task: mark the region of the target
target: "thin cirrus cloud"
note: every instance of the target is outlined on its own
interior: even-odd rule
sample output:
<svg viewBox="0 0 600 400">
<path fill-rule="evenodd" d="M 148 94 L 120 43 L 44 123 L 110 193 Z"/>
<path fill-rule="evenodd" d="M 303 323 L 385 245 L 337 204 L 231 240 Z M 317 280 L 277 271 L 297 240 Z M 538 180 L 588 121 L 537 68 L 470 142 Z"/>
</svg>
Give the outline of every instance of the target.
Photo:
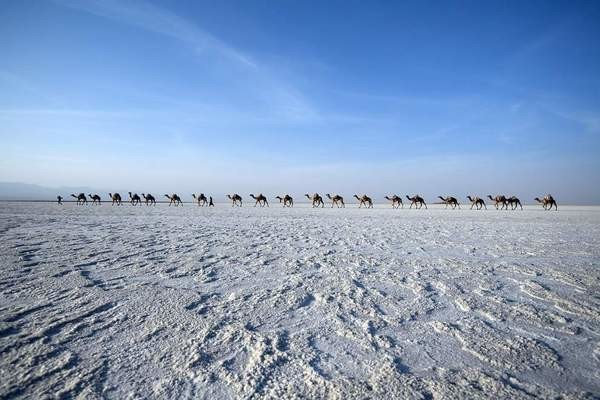
<svg viewBox="0 0 600 400">
<path fill-rule="evenodd" d="M 128 2 L 109 0 L 75 1 L 69 0 L 56 0 L 59 4 L 131 25 L 176 39 L 184 43 L 194 51 L 200 54 L 209 51 L 249 68 L 258 68 L 257 64 L 247 55 L 233 48 L 181 17 L 166 10 L 145 2 Z"/>
<path fill-rule="evenodd" d="M 253 57 L 227 44 L 186 19 L 167 10 L 142 1 L 128 2 L 109 0 L 78 1 L 68 0 L 55 0 L 58 4 L 122 23 L 177 40 L 195 54 L 202 56 L 211 55 L 224 61 L 237 68 L 243 69 L 245 73 L 252 76 L 253 95 L 268 105 L 264 108 L 276 113 L 270 118 L 287 119 L 292 121 L 313 120 L 318 119 L 318 113 L 306 96 L 287 82 L 282 81 L 275 78 L 276 74 L 270 66 L 260 63 Z"/>
</svg>

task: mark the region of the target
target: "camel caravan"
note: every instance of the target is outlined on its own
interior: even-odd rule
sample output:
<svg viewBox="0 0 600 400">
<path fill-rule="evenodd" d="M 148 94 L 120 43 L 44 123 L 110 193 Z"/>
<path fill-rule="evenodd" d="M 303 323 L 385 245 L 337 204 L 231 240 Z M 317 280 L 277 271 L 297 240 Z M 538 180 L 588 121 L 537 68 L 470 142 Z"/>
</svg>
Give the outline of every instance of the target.
<svg viewBox="0 0 600 400">
<path fill-rule="evenodd" d="M 515 196 L 495 195 L 486 195 L 496 210 L 524 210 L 519 198 Z M 128 192 L 130 205 L 135 206 L 144 204 L 148 206 L 155 206 L 157 202 L 155 197 L 151 194 L 141 193 L 140 197 L 137 193 Z M 81 193 L 70 195 L 78 205 L 89 205 L 88 198 L 92 205 L 102 205 L 102 198 L 97 194 L 90 194 Z M 446 209 L 462 209 L 457 197 L 439 195 L 437 204 L 444 205 Z M 549 211 L 553 209 L 558 210 L 557 202 L 552 195 L 548 194 L 540 198 L 533 198 L 537 203 L 541 204 L 544 210 Z M 428 209 L 425 199 L 419 193 L 412 196 L 405 196 L 410 202 L 409 209 Z M 200 207 L 214 207 L 213 196 L 208 197 L 203 193 L 191 195 L 194 202 Z M 484 210 L 488 209 L 484 198 L 472 195 L 465 196 L 471 204 L 469 209 Z M 345 208 L 346 204 L 342 195 L 326 193 L 326 197 L 330 202 L 332 208 Z M 352 195 L 356 200 L 359 208 L 374 208 L 373 199 L 366 194 L 360 195 Z M 323 208 L 325 204 L 322 196 L 317 193 L 311 194 L 304 195 L 309 201 L 313 208 Z M 404 208 L 403 198 L 396 194 L 383 196 L 391 205 L 392 209 Z M 284 208 L 294 208 L 294 199 L 290 194 L 274 196 Z M 269 207 L 268 199 L 263 193 L 256 195 L 252 194 L 248 195 L 254 200 L 254 207 Z M 183 202 L 180 196 L 174 193 L 164 195 L 168 200 L 168 206 L 183 206 Z M 243 198 L 238 194 L 229 194 L 225 196 L 230 200 L 232 207 L 243 207 Z M 120 193 L 107 193 L 113 205 L 121 206 L 123 203 Z M 63 205 L 63 196 L 57 196 L 58 204 Z"/>
</svg>

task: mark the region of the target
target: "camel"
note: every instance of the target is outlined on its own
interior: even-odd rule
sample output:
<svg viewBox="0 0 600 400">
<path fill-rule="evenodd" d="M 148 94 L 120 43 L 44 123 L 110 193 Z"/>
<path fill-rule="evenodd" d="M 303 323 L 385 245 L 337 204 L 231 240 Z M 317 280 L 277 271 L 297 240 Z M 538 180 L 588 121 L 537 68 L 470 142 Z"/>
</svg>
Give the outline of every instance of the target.
<svg viewBox="0 0 600 400">
<path fill-rule="evenodd" d="M 127 192 L 129 193 L 130 203 L 135 206 L 136 205 L 141 205 L 141 200 L 140 196 L 136 193 L 132 195 L 132 192 Z"/>
<path fill-rule="evenodd" d="M 455 209 L 457 206 L 460 210 L 460 205 L 455 197 L 451 196 L 444 197 L 440 196 L 438 196 L 446 206 L 446 209 L 449 205 L 453 208 L 451 209 Z"/>
<path fill-rule="evenodd" d="M 198 206 L 202 206 L 202 207 L 208 204 L 208 201 L 206 197 L 203 193 L 201 193 L 197 196 L 196 194 L 192 194 L 192 197 L 197 200 Z"/>
<path fill-rule="evenodd" d="M 59 205 L 60 205 L 64 204 L 62 203 L 63 197 L 59 195 L 58 197 L 57 195 L 57 201 Z"/>
<path fill-rule="evenodd" d="M 267 198 L 261 193 L 257 196 L 256 196 L 253 194 L 248 195 L 255 200 L 255 208 L 257 204 L 261 206 L 259 207 L 264 207 L 265 205 L 269 208 L 269 204 Z"/>
<path fill-rule="evenodd" d="M 325 195 L 328 196 L 326 197 L 332 201 L 332 207 L 333 209 L 334 205 L 338 207 L 336 208 L 340 208 L 340 204 L 342 208 L 345 208 L 345 205 L 343 197 L 339 195 L 335 195 L 332 197 L 329 193 Z"/>
<path fill-rule="evenodd" d="M 314 209 L 314 207 L 319 207 L 320 204 L 321 208 L 325 207 L 324 206 L 324 203 L 322 197 L 317 193 L 316 193 L 311 196 L 309 194 L 305 194 L 305 195 L 308 199 L 312 201 L 312 205 Z"/>
<path fill-rule="evenodd" d="M 73 197 L 77 199 L 77 205 L 81 205 L 86 204 L 88 203 L 87 199 L 84 193 L 79 193 L 78 195 L 72 194 L 71 193 L 71 197 Z"/>
<path fill-rule="evenodd" d="M 386 199 L 392 202 L 392 208 L 400 208 L 401 205 L 403 209 L 403 204 L 402 199 L 401 197 L 394 194 L 391 198 L 389 196 L 385 196 L 385 200 Z"/>
<path fill-rule="evenodd" d="M 353 197 L 354 197 L 360 202 L 359 204 L 359 208 L 360 208 L 364 205 L 368 208 L 373 208 L 373 204 L 372 199 L 365 194 L 363 194 L 360 198 L 359 196 L 355 194 Z"/>
<path fill-rule="evenodd" d="M 156 201 L 153 195 L 149 194 L 145 195 L 147 194 L 142 193 L 142 197 L 145 199 L 145 203 L 147 206 L 150 205 L 156 205 Z"/>
<path fill-rule="evenodd" d="M 293 198 L 288 194 L 287 193 L 284 197 L 278 196 L 274 197 L 279 200 L 280 203 L 283 203 L 283 207 L 293 207 L 294 201 L 293 203 Z"/>
<path fill-rule="evenodd" d="M 553 197 L 552 195 L 548 194 L 541 199 L 540 200 L 537 196 L 534 200 L 535 200 L 543 205 L 544 210 L 551 210 L 553 206 L 557 212 L 557 203 Z"/>
<path fill-rule="evenodd" d="M 240 207 L 242 207 L 242 197 L 237 194 L 232 194 L 234 195 L 227 195 L 227 196 L 231 201 L 232 199 L 232 207 L 237 205 Z"/>
<path fill-rule="evenodd" d="M 99 195 L 95 194 L 94 195 L 90 194 L 88 195 L 92 201 L 92 204 L 96 204 L 101 205 L 101 197 Z"/>
<path fill-rule="evenodd" d="M 469 195 L 467 198 L 472 204 L 470 209 L 471 209 L 475 206 L 477 210 L 479 210 L 485 207 L 486 211 L 487 209 L 487 207 L 483 199 L 482 199 L 478 197 L 477 196 L 473 197 Z"/>
<path fill-rule="evenodd" d="M 519 199 L 515 196 L 512 196 L 507 199 L 507 203 L 510 205 L 512 210 L 518 209 L 516 208 L 519 207 L 520 207 L 521 210 L 523 210 L 523 208 Z"/>
<path fill-rule="evenodd" d="M 172 194 L 172 195 L 165 194 L 164 196 L 168 198 L 170 200 L 169 205 L 170 207 L 173 203 L 173 205 L 178 206 L 180 205 L 183 206 L 183 204 L 180 197 L 176 194 Z"/>
<path fill-rule="evenodd" d="M 122 203 L 122 199 L 120 194 L 118 193 L 113 193 L 115 194 L 109 193 L 109 196 L 112 200 L 112 205 L 116 205 L 114 204 L 121 205 Z"/>
<path fill-rule="evenodd" d="M 506 197 L 503 195 L 498 195 L 493 198 L 491 195 L 486 196 L 491 200 L 494 201 L 495 208 L 498 209 L 499 204 L 501 204 L 500 210 L 504 209 L 508 210 L 508 203 Z"/>
<path fill-rule="evenodd" d="M 408 197 L 410 196 L 406 195 L 407 199 L 411 201 L 411 206 L 410 204 L 409 210 L 414 205 L 416 209 L 420 209 L 424 205 L 427 210 L 427 206 L 424 200 L 421 196 L 417 195 L 412 196 L 414 197 Z"/>
</svg>

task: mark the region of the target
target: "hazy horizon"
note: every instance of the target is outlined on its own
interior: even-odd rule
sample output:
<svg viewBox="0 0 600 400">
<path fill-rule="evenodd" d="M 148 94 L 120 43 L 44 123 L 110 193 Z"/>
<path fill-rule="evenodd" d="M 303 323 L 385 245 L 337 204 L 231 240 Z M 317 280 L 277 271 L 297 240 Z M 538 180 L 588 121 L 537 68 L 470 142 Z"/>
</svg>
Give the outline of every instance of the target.
<svg viewBox="0 0 600 400">
<path fill-rule="evenodd" d="M 293 197 L 295 203 L 307 203 L 311 201 L 305 197 L 306 191 L 297 190 L 292 188 L 292 190 L 267 191 L 257 190 L 244 191 L 236 190 L 224 191 L 202 190 L 169 190 L 156 190 L 152 187 L 141 190 L 134 188 L 102 188 L 78 186 L 49 187 L 31 184 L 12 182 L 0 182 L 0 201 L 56 201 L 56 196 L 61 195 L 65 201 L 76 201 L 69 195 L 83 193 L 88 197 L 93 194 L 101 195 L 102 201 L 110 201 L 109 193 L 120 193 L 124 201 L 128 200 L 128 191 L 139 194 L 146 193 L 153 194 L 159 202 L 169 202 L 163 195 L 167 194 L 176 193 L 180 195 L 184 203 L 196 203 L 191 194 L 202 193 L 213 198 L 215 203 L 230 203 L 226 195 L 236 193 L 242 196 L 246 205 L 253 205 L 250 193 L 257 195 L 261 193 L 268 197 L 269 203 L 277 205 L 278 203 L 274 196 L 289 194 Z M 488 206 L 493 204 L 486 196 L 490 195 L 503 194 L 494 192 L 468 192 L 464 194 L 455 192 L 425 192 L 421 191 L 407 192 L 403 191 L 373 192 L 355 191 L 337 192 L 325 190 L 307 191 L 311 194 L 316 192 L 322 195 L 328 208 L 332 202 L 326 198 L 326 193 L 343 195 L 347 204 L 354 205 L 358 204 L 357 200 L 353 198 L 354 194 L 360 195 L 365 194 L 371 196 L 375 204 L 389 204 L 384 196 L 398 195 L 403 198 L 405 205 L 409 204 L 406 199 L 406 195 L 418 194 L 424 197 L 428 205 L 441 202 L 438 196 L 455 196 L 461 205 L 469 207 L 470 203 L 466 197 L 468 195 L 483 197 Z M 515 195 L 520 199 L 523 205 L 539 205 L 533 198 L 543 196 L 539 194 L 528 194 L 508 192 L 504 194 L 508 196 Z M 589 201 L 575 201 L 566 197 L 558 200 L 560 205 L 600 206 L 600 204 Z"/>
<path fill-rule="evenodd" d="M 269 194 L 319 192 L 374 195 L 419 193 L 429 198 L 439 195 L 502 194 L 519 196 L 528 204 L 533 197 L 551 193 L 563 204 L 600 204 L 600 41 L 600 4 L 587 2 L 527 2 L 429 4 L 341 2 L 231 2 L 85 1 L 44 1 L 4 2 L 0 8 L 0 137 L 0 182 L 18 182 L 54 188 L 63 186 L 155 192 Z"/>
</svg>

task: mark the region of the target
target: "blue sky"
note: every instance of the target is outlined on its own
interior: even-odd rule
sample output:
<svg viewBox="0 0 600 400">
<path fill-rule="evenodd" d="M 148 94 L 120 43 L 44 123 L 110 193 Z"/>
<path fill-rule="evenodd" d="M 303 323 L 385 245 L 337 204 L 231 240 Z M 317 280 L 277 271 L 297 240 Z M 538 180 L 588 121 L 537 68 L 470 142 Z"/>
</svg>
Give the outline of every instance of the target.
<svg viewBox="0 0 600 400">
<path fill-rule="evenodd" d="M 231 192 L 339 192 L 345 194 L 421 193 L 427 196 L 499 193 L 516 194 L 526 199 L 549 192 L 565 202 L 600 203 L 600 2 L 434 2 L 298 1 L 182 2 L 27 0 L 1 2 L 0 14 L 0 181 L 14 181 L 53 186 L 89 186 L 104 189 L 222 193 Z"/>
</svg>

